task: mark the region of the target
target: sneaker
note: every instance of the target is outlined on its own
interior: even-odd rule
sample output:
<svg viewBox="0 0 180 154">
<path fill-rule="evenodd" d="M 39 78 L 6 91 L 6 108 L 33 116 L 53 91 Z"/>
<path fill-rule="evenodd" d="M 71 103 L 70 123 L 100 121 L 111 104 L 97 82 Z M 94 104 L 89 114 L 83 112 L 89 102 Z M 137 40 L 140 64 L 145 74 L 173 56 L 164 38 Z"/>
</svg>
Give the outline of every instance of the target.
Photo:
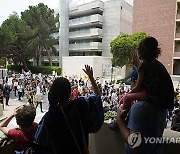
<svg viewBox="0 0 180 154">
<path fill-rule="evenodd" d="M 119 130 L 118 123 L 117 125 L 116 121 L 115 121 L 110 124 L 109 125 L 109 129 L 114 131 L 118 131 Z"/>
</svg>

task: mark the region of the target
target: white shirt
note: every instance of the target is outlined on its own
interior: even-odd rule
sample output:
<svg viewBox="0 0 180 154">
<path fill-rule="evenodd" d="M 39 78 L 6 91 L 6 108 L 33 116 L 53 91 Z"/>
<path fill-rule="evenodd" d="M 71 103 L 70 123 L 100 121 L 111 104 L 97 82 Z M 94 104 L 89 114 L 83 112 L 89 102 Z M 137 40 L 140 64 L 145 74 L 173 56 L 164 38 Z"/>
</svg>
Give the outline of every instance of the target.
<svg viewBox="0 0 180 154">
<path fill-rule="evenodd" d="M 40 90 L 41 90 L 39 86 L 37 86 L 36 89 L 36 94 L 40 94 Z"/>
<path fill-rule="evenodd" d="M 14 86 L 18 86 L 18 82 L 16 80 L 14 83 Z"/>
</svg>

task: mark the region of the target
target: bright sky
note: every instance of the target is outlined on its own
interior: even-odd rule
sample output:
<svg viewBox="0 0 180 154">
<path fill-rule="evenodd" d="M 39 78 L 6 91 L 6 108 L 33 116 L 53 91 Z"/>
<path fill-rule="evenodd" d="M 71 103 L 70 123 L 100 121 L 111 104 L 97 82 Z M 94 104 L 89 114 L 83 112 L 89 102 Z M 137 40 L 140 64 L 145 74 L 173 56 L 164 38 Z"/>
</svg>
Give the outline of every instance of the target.
<svg viewBox="0 0 180 154">
<path fill-rule="evenodd" d="M 58 9 L 59 0 L 0 0 L 1 1 L 0 8 L 0 25 L 1 25 L 3 21 L 7 19 L 9 15 L 13 13 L 14 11 L 18 13 L 20 16 L 20 13 L 27 9 L 28 9 L 29 4 L 30 5 L 34 5 L 32 6 L 36 5 L 41 2 L 47 5 L 49 5 L 47 6 L 56 10 L 57 9 Z M 124 0 L 126 1 L 132 5 L 132 1 L 134 0 Z M 91 0 L 83 0 L 86 1 L 93 1 Z M 107 0 L 102 0 L 105 1 Z"/>
</svg>

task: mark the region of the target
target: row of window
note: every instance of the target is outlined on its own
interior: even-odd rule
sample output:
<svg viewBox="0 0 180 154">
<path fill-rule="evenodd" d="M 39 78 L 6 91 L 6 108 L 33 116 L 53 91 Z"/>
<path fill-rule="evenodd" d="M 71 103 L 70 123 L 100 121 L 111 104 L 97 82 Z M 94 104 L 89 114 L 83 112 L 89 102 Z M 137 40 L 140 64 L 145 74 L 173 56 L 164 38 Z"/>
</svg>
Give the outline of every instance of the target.
<svg viewBox="0 0 180 154">
<path fill-rule="evenodd" d="M 92 20 L 91 19 L 91 17 L 89 16 L 83 16 L 79 17 L 69 20 L 69 24 L 80 22 L 84 22 Z"/>
<path fill-rule="evenodd" d="M 79 51 L 81 52 L 69 52 L 69 56 L 102 56 L 102 52 L 83 52 Z"/>
<path fill-rule="evenodd" d="M 89 34 L 90 32 L 90 28 L 80 28 L 82 29 L 77 29 L 69 31 L 70 36 L 71 35 L 84 34 Z"/>
</svg>

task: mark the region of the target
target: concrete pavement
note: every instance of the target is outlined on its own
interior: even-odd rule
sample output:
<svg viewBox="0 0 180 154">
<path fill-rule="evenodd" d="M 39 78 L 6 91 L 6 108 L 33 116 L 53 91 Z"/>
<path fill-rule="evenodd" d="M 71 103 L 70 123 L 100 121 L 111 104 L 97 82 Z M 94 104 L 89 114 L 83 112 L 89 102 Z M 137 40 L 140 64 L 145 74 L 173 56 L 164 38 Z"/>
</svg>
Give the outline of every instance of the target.
<svg viewBox="0 0 180 154">
<path fill-rule="evenodd" d="M 0 121 L 4 120 L 7 117 L 15 111 L 13 110 L 19 106 L 26 104 L 26 97 L 23 97 L 23 98 L 20 102 L 17 97 L 14 97 L 12 96 L 9 101 L 9 106 L 4 105 L 3 116 L 0 116 Z M 36 115 L 35 122 L 39 123 L 39 122 L 44 114 L 47 112 L 48 107 L 47 96 L 44 97 L 43 106 L 43 111 L 45 112 L 41 113 L 39 105 L 37 108 L 36 111 Z M 15 118 L 13 118 L 10 122 L 8 126 L 10 128 L 16 128 L 19 126 L 17 126 Z M 1 130 L 0 132 L 0 136 L 2 134 Z M 4 103 L 5 105 L 5 101 L 4 99 Z"/>
</svg>

